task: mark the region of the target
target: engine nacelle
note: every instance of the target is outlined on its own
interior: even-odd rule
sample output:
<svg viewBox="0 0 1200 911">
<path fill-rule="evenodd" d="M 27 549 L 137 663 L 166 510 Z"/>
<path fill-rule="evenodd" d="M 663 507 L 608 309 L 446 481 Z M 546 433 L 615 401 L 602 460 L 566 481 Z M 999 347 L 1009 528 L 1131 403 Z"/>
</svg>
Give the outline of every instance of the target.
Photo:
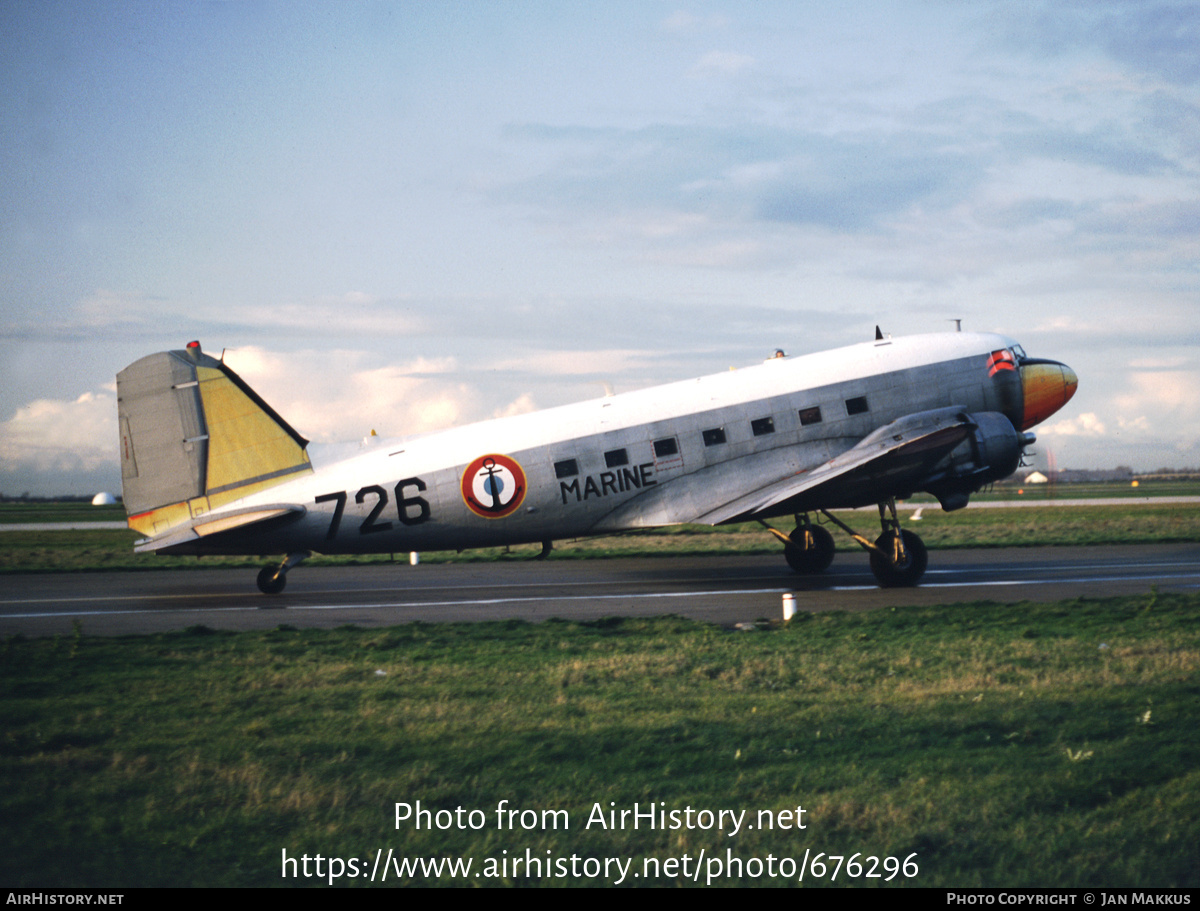
<svg viewBox="0 0 1200 911">
<path fill-rule="evenodd" d="M 918 487 L 937 497 L 944 511 L 952 511 L 968 505 L 970 495 L 987 484 L 1011 475 L 1019 467 L 1023 448 L 1036 440 L 1034 434 L 1017 432 L 1008 417 L 998 412 L 982 412 L 965 416 L 976 426 L 971 435 L 936 466 L 934 472 Z"/>
</svg>

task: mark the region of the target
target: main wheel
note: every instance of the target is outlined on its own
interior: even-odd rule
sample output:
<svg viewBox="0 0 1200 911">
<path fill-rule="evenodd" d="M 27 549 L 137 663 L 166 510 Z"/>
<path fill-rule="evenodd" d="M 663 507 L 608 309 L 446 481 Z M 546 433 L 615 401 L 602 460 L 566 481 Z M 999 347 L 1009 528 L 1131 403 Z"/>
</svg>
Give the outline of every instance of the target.
<svg viewBox="0 0 1200 911">
<path fill-rule="evenodd" d="M 278 571 L 276 566 L 266 566 L 257 574 L 257 585 L 262 593 L 272 595 L 282 592 L 286 584 L 286 574 Z"/>
<path fill-rule="evenodd" d="M 784 552 L 785 558 L 793 571 L 802 574 L 815 574 L 825 571 L 830 565 L 834 557 L 835 545 L 832 537 L 828 531 L 816 525 L 807 528 L 811 536 L 811 547 L 803 547 L 805 528 L 798 526 L 791 536 L 793 543 L 785 545 Z"/>
<path fill-rule="evenodd" d="M 885 557 L 879 553 L 872 551 L 870 555 L 870 567 L 882 587 L 907 587 L 916 585 L 926 570 L 928 557 L 926 548 L 919 536 L 906 530 L 902 532 L 905 555 L 904 560 L 897 564 L 890 556 L 894 551 L 894 535 L 885 533 L 875 543 L 877 547 L 889 556 Z"/>
</svg>

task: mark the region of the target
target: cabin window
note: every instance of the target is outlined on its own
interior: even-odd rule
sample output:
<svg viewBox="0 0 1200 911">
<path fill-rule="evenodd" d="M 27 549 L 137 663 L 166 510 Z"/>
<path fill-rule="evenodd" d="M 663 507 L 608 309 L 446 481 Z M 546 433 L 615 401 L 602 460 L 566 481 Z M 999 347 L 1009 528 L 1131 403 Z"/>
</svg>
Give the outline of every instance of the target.
<svg viewBox="0 0 1200 911">
<path fill-rule="evenodd" d="M 773 418 L 769 417 L 765 417 L 750 422 L 754 436 L 758 436 L 775 433 L 775 430 Z"/>
<path fill-rule="evenodd" d="M 801 425 L 804 426 L 822 422 L 821 410 L 819 406 L 815 406 L 799 410 L 799 414 Z"/>
<path fill-rule="evenodd" d="M 556 478 L 565 478 L 575 476 L 579 474 L 578 463 L 576 459 L 567 459 L 561 461 L 555 462 L 554 466 Z"/>
<path fill-rule="evenodd" d="M 845 401 L 848 416 L 865 413 L 869 410 L 867 400 L 865 396 L 854 397 Z"/>
<path fill-rule="evenodd" d="M 705 446 L 712 446 L 726 443 L 726 436 L 724 428 L 715 428 L 702 431 L 703 442 Z"/>
<path fill-rule="evenodd" d="M 656 459 L 660 459 L 678 454 L 678 443 L 674 437 L 655 441 L 654 440 L 653 447 L 654 454 Z"/>
<path fill-rule="evenodd" d="M 623 448 L 609 451 L 604 454 L 606 467 L 611 468 L 619 467 L 627 465 L 629 461 L 626 449 Z"/>
</svg>

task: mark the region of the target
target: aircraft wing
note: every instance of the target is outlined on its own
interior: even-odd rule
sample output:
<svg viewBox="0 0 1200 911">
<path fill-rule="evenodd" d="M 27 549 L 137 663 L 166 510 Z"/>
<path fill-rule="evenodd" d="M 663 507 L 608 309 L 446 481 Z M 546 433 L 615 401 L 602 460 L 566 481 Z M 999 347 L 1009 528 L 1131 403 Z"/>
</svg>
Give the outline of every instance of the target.
<svg viewBox="0 0 1200 911">
<path fill-rule="evenodd" d="M 787 449 L 770 451 L 727 462 L 668 483 L 624 505 L 601 523 L 601 527 L 648 527 L 679 523 L 720 524 L 784 512 L 820 508 L 850 508 L 877 502 L 928 477 L 935 465 L 970 436 L 977 426 L 961 407 L 950 407 L 908 415 L 880 427 L 850 449 L 817 466 L 801 466 Z"/>
<path fill-rule="evenodd" d="M 905 416 L 879 428 L 851 449 L 809 471 L 803 471 L 776 481 L 704 513 L 695 520 L 706 525 L 753 518 L 791 500 L 797 500 L 797 510 L 810 501 L 814 507 L 854 506 L 877 502 L 897 484 L 903 487 L 929 474 L 934 465 L 965 440 L 976 427 L 960 409 L 951 408 Z"/>
</svg>

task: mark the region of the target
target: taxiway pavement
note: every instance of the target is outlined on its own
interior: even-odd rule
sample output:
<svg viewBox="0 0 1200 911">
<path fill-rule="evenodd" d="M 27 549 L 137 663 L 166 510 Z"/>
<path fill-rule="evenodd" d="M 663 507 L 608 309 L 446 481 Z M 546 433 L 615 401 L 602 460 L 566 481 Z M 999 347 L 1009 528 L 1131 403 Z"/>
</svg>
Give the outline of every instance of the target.
<svg viewBox="0 0 1200 911">
<path fill-rule="evenodd" d="M 910 589 L 879 589 L 861 553 L 839 553 L 829 572 L 815 577 L 800 577 L 789 571 L 780 556 L 722 556 L 535 561 L 526 559 L 489 563 L 409 565 L 405 563 L 331 567 L 301 565 L 290 573 L 286 592 L 274 597 L 257 593 L 254 568 L 6 576 L 0 598 L 0 635 L 42 636 L 59 634 L 120 635 L 178 630 L 197 624 L 220 629 L 271 629 L 283 624 L 299 627 L 384 626 L 410 622 L 470 622 L 516 618 L 530 621 L 675 614 L 724 625 L 780 617 L 782 594 L 794 592 L 798 610 L 863 610 L 894 606 L 987 600 L 1015 602 L 1146 593 L 1153 584 L 1161 591 L 1200 590 L 1200 544 L 1178 544 L 934 551 L 921 586 Z"/>
</svg>

